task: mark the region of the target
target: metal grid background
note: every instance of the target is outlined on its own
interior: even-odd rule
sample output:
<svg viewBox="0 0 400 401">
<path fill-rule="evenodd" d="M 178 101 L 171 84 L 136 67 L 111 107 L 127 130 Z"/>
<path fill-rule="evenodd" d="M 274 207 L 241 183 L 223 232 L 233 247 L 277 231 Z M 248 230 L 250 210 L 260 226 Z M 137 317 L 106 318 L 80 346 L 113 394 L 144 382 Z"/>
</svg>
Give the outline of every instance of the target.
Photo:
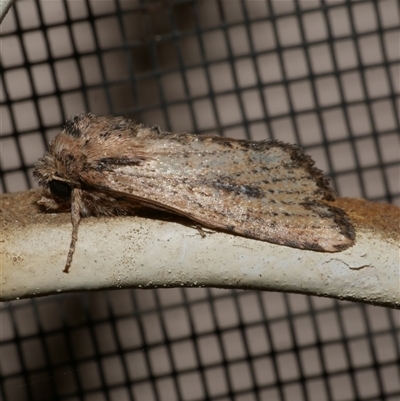
<svg viewBox="0 0 400 401">
<path fill-rule="evenodd" d="M 23 190 L 35 185 L 30 174 L 34 162 L 40 157 L 66 118 L 85 110 L 98 114 L 125 114 L 149 125 L 158 124 L 165 130 L 199 132 L 254 139 L 274 138 L 301 144 L 331 178 L 339 194 L 400 204 L 399 173 L 399 110 L 400 30 L 398 1 L 336 1 L 192 0 L 168 1 L 103 0 L 45 1 L 18 1 L 1 26 L 0 129 L 0 192 Z M 2 400 L 123 400 L 219 400 L 256 401 L 293 400 L 398 400 L 400 395 L 399 348 L 400 315 L 398 311 L 297 295 L 205 289 L 171 289 L 149 291 L 122 291 L 52 296 L 37 300 L 16 301 L 1 305 L 0 394 Z"/>
</svg>

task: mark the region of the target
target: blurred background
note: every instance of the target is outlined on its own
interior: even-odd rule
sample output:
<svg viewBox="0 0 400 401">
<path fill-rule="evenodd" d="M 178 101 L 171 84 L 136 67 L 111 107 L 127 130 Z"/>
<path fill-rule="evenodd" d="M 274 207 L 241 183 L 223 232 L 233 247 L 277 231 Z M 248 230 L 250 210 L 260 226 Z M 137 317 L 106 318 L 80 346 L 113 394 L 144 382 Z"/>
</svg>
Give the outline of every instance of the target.
<svg viewBox="0 0 400 401">
<path fill-rule="evenodd" d="M 98 115 L 125 115 L 147 125 L 158 125 L 164 130 L 212 134 L 257 140 L 272 138 L 301 145 L 327 175 L 340 196 L 358 197 L 400 205 L 400 28 L 398 1 L 291 0 L 91 0 L 18 0 L 0 26 L 0 193 L 25 190 L 36 186 L 30 171 L 68 117 L 87 110 Z M 0 306 L 0 399 L 5 400 L 114 400 L 179 401 L 183 400 L 248 401 L 301 400 L 398 400 L 400 396 L 400 311 L 299 295 L 211 289 L 181 289 L 133 290 L 52 296 L 41 299 L 6 302 Z"/>
</svg>

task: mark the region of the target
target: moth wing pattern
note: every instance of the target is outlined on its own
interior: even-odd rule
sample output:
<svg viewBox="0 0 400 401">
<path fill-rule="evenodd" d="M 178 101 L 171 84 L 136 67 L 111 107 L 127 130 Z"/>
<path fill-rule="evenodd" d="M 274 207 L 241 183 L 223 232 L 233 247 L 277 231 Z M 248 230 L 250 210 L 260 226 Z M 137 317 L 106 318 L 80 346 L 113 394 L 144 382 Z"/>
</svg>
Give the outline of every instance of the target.
<svg viewBox="0 0 400 401">
<path fill-rule="evenodd" d="M 80 181 L 100 191 L 111 194 L 127 203 L 132 202 L 147 207 L 165 210 L 184 216 L 207 227 L 218 229 L 256 239 L 293 247 L 319 251 L 336 252 L 347 248 L 354 243 L 354 230 L 345 213 L 331 204 L 334 194 L 320 170 L 315 167 L 313 161 L 296 146 L 274 141 L 253 142 L 186 134 L 163 133 L 155 129 L 145 129 L 137 134 L 135 148 L 127 146 L 123 157 L 98 158 L 91 161 L 90 167 L 79 172 Z M 135 149 L 141 149 L 139 160 Z"/>
</svg>

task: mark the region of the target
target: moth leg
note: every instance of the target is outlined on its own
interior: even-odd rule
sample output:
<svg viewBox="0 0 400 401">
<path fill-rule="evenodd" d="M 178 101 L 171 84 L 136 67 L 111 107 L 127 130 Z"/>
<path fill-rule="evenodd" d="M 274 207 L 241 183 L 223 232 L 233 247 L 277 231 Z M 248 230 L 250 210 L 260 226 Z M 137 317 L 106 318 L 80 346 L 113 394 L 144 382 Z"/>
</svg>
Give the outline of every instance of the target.
<svg viewBox="0 0 400 401">
<path fill-rule="evenodd" d="M 82 201 L 81 190 L 77 189 L 72 190 L 71 203 L 71 217 L 73 229 L 72 232 L 71 241 L 66 263 L 65 267 L 63 272 L 68 273 L 71 265 L 76 243 L 78 238 L 78 228 L 81 217 Z"/>
<path fill-rule="evenodd" d="M 44 206 L 47 210 L 56 210 L 59 208 L 59 204 L 52 198 L 49 198 L 45 196 L 43 196 L 37 203 L 40 205 Z"/>
<path fill-rule="evenodd" d="M 201 237 L 204 238 L 206 237 L 206 234 L 202 227 L 200 225 L 196 224 L 195 227 L 198 231 Z"/>
</svg>

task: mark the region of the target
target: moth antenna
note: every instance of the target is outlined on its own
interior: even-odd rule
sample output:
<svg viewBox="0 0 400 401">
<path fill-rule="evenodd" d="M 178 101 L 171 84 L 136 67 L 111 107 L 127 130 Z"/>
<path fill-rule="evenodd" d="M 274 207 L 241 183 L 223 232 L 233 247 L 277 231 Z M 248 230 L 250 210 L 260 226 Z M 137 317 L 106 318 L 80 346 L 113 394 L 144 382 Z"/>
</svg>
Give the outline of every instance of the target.
<svg viewBox="0 0 400 401">
<path fill-rule="evenodd" d="M 75 246 L 78 238 L 78 231 L 79 223 L 81 219 L 81 213 L 80 215 L 82 199 L 81 198 L 81 190 L 77 189 L 72 190 L 71 203 L 71 217 L 73 229 L 72 232 L 71 241 L 66 263 L 65 267 L 63 272 L 68 273 L 72 262 L 73 256 L 75 250 Z"/>
</svg>

